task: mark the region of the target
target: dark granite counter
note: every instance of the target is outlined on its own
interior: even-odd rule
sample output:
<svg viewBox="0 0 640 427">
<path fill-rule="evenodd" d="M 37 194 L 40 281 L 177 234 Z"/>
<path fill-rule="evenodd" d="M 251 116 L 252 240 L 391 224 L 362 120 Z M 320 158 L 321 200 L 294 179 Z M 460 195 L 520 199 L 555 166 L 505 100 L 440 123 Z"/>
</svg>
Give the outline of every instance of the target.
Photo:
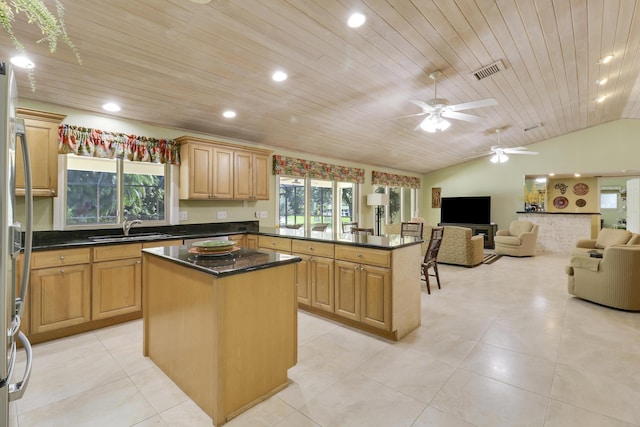
<svg viewBox="0 0 640 427">
<path fill-rule="evenodd" d="M 601 215 L 601 213 L 597 212 L 572 212 L 568 211 L 564 212 L 559 212 L 553 211 L 555 212 L 543 211 L 529 211 L 531 212 L 523 211 L 518 211 L 515 213 L 519 214 L 523 214 L 546 215 Z"/>
<path fill-rule="evenodd" d="M 414 237 L 402 237 L 398 234 L 392 234 L 379 236 L 365 235 L 358 235 L 349 233 L 312 231 L 304 229 L 269 228 L 261 227 L 258 234 L 269 236 L 332 243 L 389 250 L 422 243 L 422 239 Z"/>
<path fill-rule="evenodd" d="M 274 267 L 287 264 L 295 263 L 301 261 L 300 257 L 278 253 L 261 252 L 251 249 L 243 248 L 234 252 L 224 255 L 209 255 L 195 254 L 188 252 L 189 247 L 184 246 L 163 247 L 143 249 L 144 253 L 160 257 L 183 266 L 199 270 L 218 277 L 221 277 Z"/>
</svg>

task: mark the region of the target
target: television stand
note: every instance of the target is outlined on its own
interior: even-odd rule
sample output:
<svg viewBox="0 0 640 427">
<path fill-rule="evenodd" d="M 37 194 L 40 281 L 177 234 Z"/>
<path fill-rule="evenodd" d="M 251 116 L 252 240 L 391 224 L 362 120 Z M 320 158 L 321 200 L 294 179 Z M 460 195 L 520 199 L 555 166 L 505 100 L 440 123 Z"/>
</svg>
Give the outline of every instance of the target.
<svg viewBox="0 0 640 427">
<path fill-rule="evenodd" d="M 473 235 L 483 235 L 484 239 L 484 249 L 494 249 L 494 239 L 497 229 L 497 224 L 493 223 L 489 224 L 480 224 L 458 223 L 439 223 L 438 226 L 455 226 L 469 228 L 471 229 Z"/>
</svg>

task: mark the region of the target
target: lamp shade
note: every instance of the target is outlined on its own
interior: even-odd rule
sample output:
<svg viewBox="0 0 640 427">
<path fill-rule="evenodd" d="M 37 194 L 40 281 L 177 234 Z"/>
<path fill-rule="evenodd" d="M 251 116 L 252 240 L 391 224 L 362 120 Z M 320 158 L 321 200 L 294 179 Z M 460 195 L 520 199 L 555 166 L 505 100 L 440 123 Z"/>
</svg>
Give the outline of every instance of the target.
<svg viewBox="0 0 640 427">
<path fill-rule="evenodd" d="M 389 196 L 388 194 L 380 193 L 372 193 L 367 195 L 367 204 L 368 206 L 372 206 L 387 205 L 389 202 Z"/>
</svg>

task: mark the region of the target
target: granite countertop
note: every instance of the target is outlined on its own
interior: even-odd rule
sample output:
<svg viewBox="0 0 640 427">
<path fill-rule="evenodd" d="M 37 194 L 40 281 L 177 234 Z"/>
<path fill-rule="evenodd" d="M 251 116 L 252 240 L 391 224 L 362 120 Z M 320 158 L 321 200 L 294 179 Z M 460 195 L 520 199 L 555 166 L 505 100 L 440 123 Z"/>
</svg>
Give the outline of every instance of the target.
<svg viewBox="0 0 640 427">
<path fill-rule="evenodd" d="M 231 275 L 245 273 L 257 270 L 275 267 L 302 261 L 300 257 L 279 253 L 261 252 L 251 249 L 243 248 L 225 255 L 202 255 L 190 253 L 188 247 L 184 246 L 163 247 L 143 249 L 145 253 L 163 258 L 167 260 L 189 268 L 193 268 L 218 277 L 223 277 Z"/>
<path fill-rule="evenodd" d="M 564 212 L 555 211 L 551 212 L 547 211 L 533 211 L 529 212 L 525 211 L 518 211 L 515 213 L 520 214 L 529 214 L 540 215 L 544 214 L 557 215 L 601 215 L 601 213 L 597 212 L 572 212 L 568 211 Z"/>
<path fill-rule="evenodd" d="M 332 243 L 389 250 L 422 243 L 422 239 L 415 237 L 402 237 L 398 234 L 391 234 L 379 236 L 365 235 L 357 235 L 349 233 L 333 232 L 321 232 L 304 229 L 269 228 L 261 227 L 258 234 L 269 236 Z"/>
<path fill-rule="evenodd" d="M 259 228 L 258 221 L 242 221 L 234 222 L 147 227 L 133 227 L 130 232 L 131 240 L 95 240 L 95 236 L 106 237 L 115 237 L 122 236 L 122 228 L 115 228 L 96 230 L 53 231 L 35 231 L 33 237 L 33 247 L 35 251 L 102 245 L 127 244 L 149 242 L 161 240 L 202 238 L 248 233 L 253 234 L 332 243 L 390 250 L 410 245 L 422 243 L 423 239 L 412 237 L 402 237 L 397 234 L 392 234 L 380 236 L 358 235 L 347 233 L 310 231 L 305 229 L 267 228 Z M 153 233 L 157 236 L 148 236 Z"/>
</svg>

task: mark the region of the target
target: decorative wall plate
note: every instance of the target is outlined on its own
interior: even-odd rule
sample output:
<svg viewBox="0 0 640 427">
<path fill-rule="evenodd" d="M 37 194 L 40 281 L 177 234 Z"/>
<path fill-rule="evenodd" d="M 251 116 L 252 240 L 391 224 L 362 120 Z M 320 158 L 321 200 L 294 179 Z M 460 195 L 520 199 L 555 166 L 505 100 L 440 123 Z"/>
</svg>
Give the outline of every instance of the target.
<svg viewBox="0 0 640 427">
<path fill-rule="evenodd" d="M 586 195 L 589 191 L 589 187 L 587 184 L 583 183 L 578 183 L 573 186 L 573 193 L 579 196 L 583 196 Z"/>
<path fill-rule="evenodd" d="M 587 204 L 586 200 L 582 199 L 577 199 L 575 202 L 576 206 L 581 207 L 587 206 L 585 205 Z"/>
<path fill-rule="evenodd" d="M 554 188 L 559 190 L 562 195 L 564 195 L 567 189 L 567 185 L 563 183 L 556 183 L 554 187 Z"/>
<path fill-rule="evenodd" d="M 567 198 L 562 196 L 558 196 L 553 200 L 553 204 L 555 208 L 559 209 L 563 209 L 567 207 L 569 203 L 569 202 Z"/>
</svg>

